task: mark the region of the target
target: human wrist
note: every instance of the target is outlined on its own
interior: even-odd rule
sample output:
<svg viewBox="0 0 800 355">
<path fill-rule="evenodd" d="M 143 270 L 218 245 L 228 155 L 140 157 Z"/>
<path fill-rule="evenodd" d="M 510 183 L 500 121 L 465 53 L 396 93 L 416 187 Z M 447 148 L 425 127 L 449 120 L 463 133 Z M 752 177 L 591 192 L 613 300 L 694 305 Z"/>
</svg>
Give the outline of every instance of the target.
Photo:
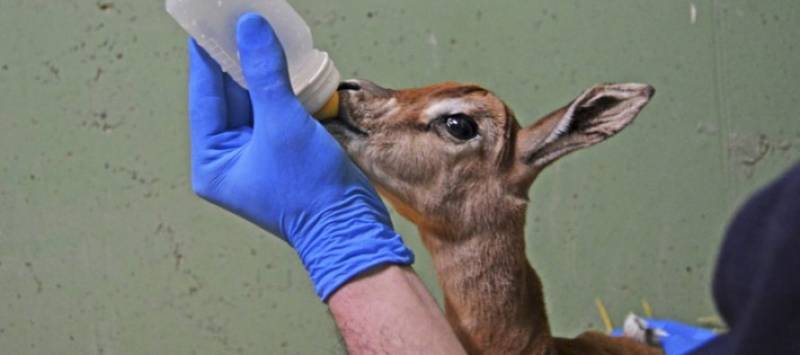
<svg viewBox="0 0 800 355">
<path fill-rule="evenodd" d="M 371 228 L 367 227 L 346 233 L 339 233 L 326 235 L 309 243 L 310 248 L 298 248 L 297 251 L 311 279 L 317 294 L 323 302 L 327 302 L 330 296 L 343 285 L 359 275 L 379 267 L 389 265 L 411 265 L 414 260 L 414 255 L 404 244 L 399 234 L 394 231 L 383 226 L 374 226 Z"/>
<path fill-rule="evenodd" d="M 382 202 L 372 193 L 361 188 L 351 189 L 343 198 L 321 212 L 313 215 L 307 215 L 298 223 L 299 227 L 290 232 L 289 241 L 295 249 L 308 272 L 318 296 L 325 302 L 339 288 L 352 279 L 377 267 L 389 265 L 411 265 L 414 260 L 413 252 L 405 246 L 401 236 L 392 228 L 391 221 Z"/>
</svg>

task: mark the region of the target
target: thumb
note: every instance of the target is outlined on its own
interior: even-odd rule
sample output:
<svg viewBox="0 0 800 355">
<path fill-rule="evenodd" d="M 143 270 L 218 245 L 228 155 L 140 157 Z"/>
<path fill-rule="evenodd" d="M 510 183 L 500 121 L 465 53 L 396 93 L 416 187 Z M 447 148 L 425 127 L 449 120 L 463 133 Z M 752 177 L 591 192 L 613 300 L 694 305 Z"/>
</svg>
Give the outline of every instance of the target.
<svg viewBox="0 0 800 355">
<path fill-rule="evenodd" d="M 248 85 L 254 109 L 259 111 L 272 107 L 279 107 L 287 105 L 296 99 L 292 89 L 287 67 L 287 62 L 282 46 L 270 24 L 257 13 L 247 13 L 240 18 L 237 27 L 237 39 L 243 73 Z"/>
</svg>

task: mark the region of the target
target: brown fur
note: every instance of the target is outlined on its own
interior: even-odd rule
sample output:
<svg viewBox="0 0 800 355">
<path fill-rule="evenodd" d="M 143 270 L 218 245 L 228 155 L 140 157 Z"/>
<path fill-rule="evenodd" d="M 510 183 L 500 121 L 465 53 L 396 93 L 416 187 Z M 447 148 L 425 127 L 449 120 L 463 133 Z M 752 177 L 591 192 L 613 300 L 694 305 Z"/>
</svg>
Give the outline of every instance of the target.
<svg viewBox="0 0 800 355">
<path fill-rule="evenodd" d="M 569 105 L 550 114 L 528 128 L 521 127 L 508 107 L 490 92 L 477 86 L 447 83 L 411 90 L 388 90 L 366 81 L 357 81 L 341 93 L 342 112 L 338 119 L 326 123 L 328 128 L 399 213 L 417 225 L 425 245 L 432 255 L 440 285 L 444 291 L 445 315 L 469 354 L 657 354 L 661 351 L 625 338 L 613 338 L 591 331 L 571 340 L 551 337 L 545 307 L 541 281 L 525 256 L 524 228 L 529 186 L 542 169 L 565 154 L 597 143 L 618 132 L 631 122 L 652 96 L 652 88 L 639 84 L 598 85 L 588 90 Z M 457 113 L 469 115 L 479 126 L 479 136 L 468 141 L 459 141 L 447 132 L 432 110 L 446 106 L 459 112 L 445 112 L 444 116 Z M 561 135 L 555 135 L 558 126 L 567 127 Z"/>
</svg>

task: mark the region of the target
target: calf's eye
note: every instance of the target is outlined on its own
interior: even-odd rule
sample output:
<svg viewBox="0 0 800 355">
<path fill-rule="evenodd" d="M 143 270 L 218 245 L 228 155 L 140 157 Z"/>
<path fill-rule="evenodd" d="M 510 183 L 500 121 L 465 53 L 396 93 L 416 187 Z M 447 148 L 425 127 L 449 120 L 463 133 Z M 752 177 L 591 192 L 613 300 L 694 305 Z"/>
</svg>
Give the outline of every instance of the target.
<svg viewBox="0 0 800 355">
<path fill-rule="evenodd" d="M 469 116 L 462 114 L 455 114 L 445 118 L 445 126 L 447 133 L 459 140 L 466 141 L 471 139 L 478 135 L 478 127 L 475 121 Z"/>
</svg>

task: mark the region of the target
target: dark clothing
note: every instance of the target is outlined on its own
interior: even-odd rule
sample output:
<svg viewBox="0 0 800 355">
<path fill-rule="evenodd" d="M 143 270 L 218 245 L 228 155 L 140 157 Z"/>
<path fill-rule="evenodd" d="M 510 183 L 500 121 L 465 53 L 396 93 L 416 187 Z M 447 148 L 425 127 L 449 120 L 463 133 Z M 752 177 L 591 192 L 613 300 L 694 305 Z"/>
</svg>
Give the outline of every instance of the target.
<svg viewBox="0 0 800 355">
<path fill-rule="evenodd" d="M 738 213 L 729 228 L 721 250 L 713 281 L 713 294 L 719 312 L 730 328 L 730 332 L 714 339 L 693 353 L 699 355 L 769 355 L 800 354 L 800 165 L 796 165 L 791 171 L 752 197 Z"/>
</svg>

